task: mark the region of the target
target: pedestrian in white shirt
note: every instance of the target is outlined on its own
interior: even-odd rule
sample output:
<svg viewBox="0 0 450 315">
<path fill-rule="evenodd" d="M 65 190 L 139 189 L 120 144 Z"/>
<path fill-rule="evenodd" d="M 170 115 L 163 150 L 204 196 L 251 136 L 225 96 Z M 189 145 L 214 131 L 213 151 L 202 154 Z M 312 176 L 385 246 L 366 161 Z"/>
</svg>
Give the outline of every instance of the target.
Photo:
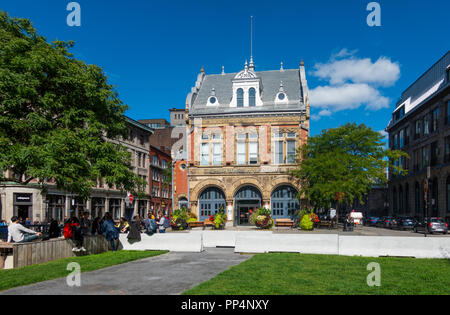
<svg viewBox="0 0 450 315">
<path fill-rule="evenodd" d="M 19 223 L 20 222 L 18 217 L 14 215 L 11 219 L 11 223 L 8 227 L 8 237 L 7 242 L 10 243 L 12 239 L 12 241 L 18 243 L 30 242 L 36 239 L 42 235 L 41 233 L 33 231 L 33 230 L 26 228 Z"/>
<path fill-rule="evenodd" d="M 161 211 L 157 214 L 159 214 L 159 220 L 157 224 L 158 224 L 159 228 L 159 233 L 165 233 L 166 228 L 165 230 L 164 221 L 167 219 L 164 216 L 162 211 Z"/>
</svg>

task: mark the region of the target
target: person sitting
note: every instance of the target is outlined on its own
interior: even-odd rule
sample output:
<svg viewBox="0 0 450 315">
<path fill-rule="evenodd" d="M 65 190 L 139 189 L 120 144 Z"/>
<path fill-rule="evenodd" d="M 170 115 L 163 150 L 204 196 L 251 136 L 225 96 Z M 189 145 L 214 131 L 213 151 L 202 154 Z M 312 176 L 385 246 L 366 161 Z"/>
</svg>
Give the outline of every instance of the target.
<svg viewBox="0 0 450 315">
<path fill-rule="evenodd" d="M 17 243 L 21 243 L 30 242 L 42 236 L 41 232 L 36 232 L 27 228 L 26 228 L 19 223 L 19 219 L 16 215 L 11 218 L 11 222 L 12 222 L 8 228 L 8 234 L 7 243 L 10 243 L 12 241 Z"/>
<path fill-rule="evenodd" d="M 116 226 L 118 229 L 120 233 L 125 233 L 129 232 L 130 226 L 126 219 L 123 217 L 121 217 L 119 222 Z"/>
</svg>

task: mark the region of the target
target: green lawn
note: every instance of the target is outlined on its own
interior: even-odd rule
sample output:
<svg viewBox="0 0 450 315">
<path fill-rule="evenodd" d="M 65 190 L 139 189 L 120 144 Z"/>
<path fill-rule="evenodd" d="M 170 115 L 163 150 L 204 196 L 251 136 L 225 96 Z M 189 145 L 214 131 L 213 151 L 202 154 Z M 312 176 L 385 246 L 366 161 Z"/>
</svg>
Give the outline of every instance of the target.
<svg viewBox="0 0 450 315">
<path fill-rule="evenodd" d="M 66 269 L 68 263 L 73 262 L 79 263 L 81 268 L 81 272 L 84 272 L 96 270 L 111 266 L 158 255 L 166 253 L 168 251 L 119 251 L 115 252 L 106 252 L 101 254 L 75 257 L 66 258 L 50 262 L 43 264 L 28 266 L 16 269 L 0 270 L 0 291 L 16 287 L 67 276 L 71 272 Z"/>
<path fill-rule="evenodd" d="M 430 259 L 396 258 L 391 257 L 381 258 L 353 257 L 342 256 L 283 253 L 257 254 L 250 259 L 221 273 L 214 278 L 198 285 L 182 294 L 209 295 L 213 294 L 236 295 L 255 295 L 328 294 L 450 294 L 450 259 Z M 381 287 L 368 287 L 366 279 L 371 271 L 367 271 L 367 265 L 371 262 L 376 262 L 380 264 L 381 272 Z"/>
</svg>

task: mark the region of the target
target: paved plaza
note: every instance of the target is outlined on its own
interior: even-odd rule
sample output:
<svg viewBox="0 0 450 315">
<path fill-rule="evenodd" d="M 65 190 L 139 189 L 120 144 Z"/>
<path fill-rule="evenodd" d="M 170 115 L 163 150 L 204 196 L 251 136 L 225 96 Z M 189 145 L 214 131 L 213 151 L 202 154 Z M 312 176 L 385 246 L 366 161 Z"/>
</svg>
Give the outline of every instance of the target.
<svg viewBox="0 0 450 315">
<path fill-rule="evenodd" d="M 131 262 L 81 274 L 81 287 L 68 287 L 65 278 L 58 279 L 15 288 L 1 292 L 0 295 L 98 295 L 177 295 L 198 284 L 212 278 L 221 272 L 250 258 L 251 255 L 234 254 L 233 249 L 225 248 L 208 248 L 200 253 L 179 253 L 172 252 L 162 255 Z"/>
</svg>

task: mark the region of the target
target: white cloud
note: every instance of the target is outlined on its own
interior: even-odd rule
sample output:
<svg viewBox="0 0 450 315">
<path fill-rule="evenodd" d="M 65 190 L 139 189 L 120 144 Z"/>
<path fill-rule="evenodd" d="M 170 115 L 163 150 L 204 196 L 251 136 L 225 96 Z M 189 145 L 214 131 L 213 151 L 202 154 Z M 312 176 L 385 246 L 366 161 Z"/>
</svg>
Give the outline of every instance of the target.
<svg viewBox="0 0 450 315">
<path fill-rule="evenodd" d="M 333 112 L 348 110 L 353 110 L 363 106 L 368 110 L 375 111 L 380 109 L 389 107 L 390 99 L 382 95 L 380 91 L 380 87 L 392 86 L 400 77 L 400 67 L 398 62 L 392 62 L 388 57 L 381 57 L 373 63 L 370 58 L 356 58 L 357 50 L 349 50 L 345 48 L 332 55 L 327 63 L 318 63 L 314 65 L 313 75 L 323 80 L 328 81 L 329 85 L 319 86 L 310 90 L 309 94 L 312 107 L 323 109 L 320 112 L 311 116 L 312 120 L 317 120 L 325 116 L 331 116 Z"/>
<path fill-rule="evenodd" d="M 337 54 L 332 56 L 332 57 L 328 63 L 318 63 L 314 66 L 313 75 L 329 81 L 332 85 L 343 84 L 347 82 L 361 83 L 365 83 L 384 86 L 391 86 L 399 79 L 400 73 L 400 65 L 396 62 L 392 62 L 389 58 L 381 57 L 375 62 L 373 64 L 370 58 L 359 59 L 354 57 L 354 51 L 350 52 L 344 48 Z M 351 55 L 351 58 L 346 59 L 336 60 L 337 57 L 346 57 Z"/>
<path fill-rule="evenodd" d="M 350 84 L 351 83 L 337 86 L 320 86 L 310 90 L 309 94 L 312 107 L 326 108 L 328 112 L 332 111 L 335 112 L 343 110 L 356 109 L 365 104 L 367 110 L 377 110 L 389 107 L 389 98 L 382 96 L 378 90 L 364 83 L 358 83 Z"/>
</svg>

